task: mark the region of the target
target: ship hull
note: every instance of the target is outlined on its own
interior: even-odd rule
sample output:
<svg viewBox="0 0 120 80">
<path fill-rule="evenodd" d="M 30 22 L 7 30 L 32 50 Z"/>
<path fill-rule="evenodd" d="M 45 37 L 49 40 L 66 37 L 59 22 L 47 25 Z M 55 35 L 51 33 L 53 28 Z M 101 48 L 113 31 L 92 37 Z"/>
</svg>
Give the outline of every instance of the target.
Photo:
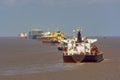
<svg viewBox="0 0 120 80">
<path fill-rule="evenodd" d="M 58 47 L 59 52 L 60 51 L 63 51 L 63 48 L 62 47 Z"/>
<path fill-rule="evenodd" d="M 60 42 L 56 41 L 46 40 L 40 40 L 44 43 L 49 43 L 58 44 Z"/>
<path fill-rule="evenodd" d="M 70 63 L 73 62 L 71 63 L 78 62 L 99 62 L 105 59 L 103 59 L 103 54 L 98 54 L 96 55 L 63 55 L 63 61 L 66 62 Z"/>
<path fill-rule="evenodd" d="M 29 35 L 29 39 L 39 39 L 41 36 L 42 35 Z"/>
</svg>

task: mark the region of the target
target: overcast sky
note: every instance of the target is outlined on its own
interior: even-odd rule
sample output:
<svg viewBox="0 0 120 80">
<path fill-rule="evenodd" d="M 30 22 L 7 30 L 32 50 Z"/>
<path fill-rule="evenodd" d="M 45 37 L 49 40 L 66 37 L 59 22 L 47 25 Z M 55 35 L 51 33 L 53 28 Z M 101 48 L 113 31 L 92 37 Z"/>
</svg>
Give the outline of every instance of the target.
<svg viewBox="0 0 120 80">
<path fill-rule="evenodd" d="M 0 0 L 0 36 L 18 36 L 21 32 L 25 32 L 27 33 L 32 29 L 42 29 L 45 31 L 49 30 L 51 31 L 55 31 L 58 29 L 64 32 L 68 35 L 72 35 L 72 30 L 78 28 L 76 27 L 81 27 L 82 29 L 82 34 L 86 36 L 120 36 L 120 0 Z"/>
</svg>

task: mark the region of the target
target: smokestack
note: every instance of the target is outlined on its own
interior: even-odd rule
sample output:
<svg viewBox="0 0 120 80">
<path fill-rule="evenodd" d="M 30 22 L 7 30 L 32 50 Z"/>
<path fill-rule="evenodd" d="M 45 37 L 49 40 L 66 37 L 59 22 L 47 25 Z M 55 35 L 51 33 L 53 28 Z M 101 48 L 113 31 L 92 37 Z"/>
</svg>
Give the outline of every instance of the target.
<svg viewBox="0 0 120 80">
<path fill-rule="evenodd" d="M 77 35 L 77 42 L 81 43 L 82 42 L 81 31 L 80 33 L 80 28 L 76 31 L 78 32 Z"/>
</svg>

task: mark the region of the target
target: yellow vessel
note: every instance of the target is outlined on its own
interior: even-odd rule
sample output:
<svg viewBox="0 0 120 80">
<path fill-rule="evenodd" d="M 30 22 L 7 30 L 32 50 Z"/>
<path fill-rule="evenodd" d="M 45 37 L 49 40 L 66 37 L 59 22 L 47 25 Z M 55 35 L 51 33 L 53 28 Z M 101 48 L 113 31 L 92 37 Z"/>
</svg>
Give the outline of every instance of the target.
<svg viewBox="0 0 120 80">
<path fill-rule="evenodd" d="M 62 31 L 58 31 L 56 32 L 55 32 L 51 35 L 53 35 L 53 41 L 60 41 L 64 39 L 65 37 L 64 33 L 60 32 Z"/>
<path fill-rule="evenodd" d="M 65 38 L 64 32 L 63 34 L 61 31 L 57 31 L 52 33 L 50 32 L 46 32 L 42 34 L 44 35 L 40 37 L 40 40 L 42 40 L 42 42 L 47 42 L 54 43 L 58 43 Z"/>
</svg>

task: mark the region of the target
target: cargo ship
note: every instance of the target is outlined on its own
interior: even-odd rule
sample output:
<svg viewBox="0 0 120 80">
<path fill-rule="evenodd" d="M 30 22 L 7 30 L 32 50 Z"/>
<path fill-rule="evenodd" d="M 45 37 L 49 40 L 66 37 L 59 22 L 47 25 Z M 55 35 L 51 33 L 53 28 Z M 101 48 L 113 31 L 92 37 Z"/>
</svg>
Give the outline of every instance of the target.
<svg viewBox="0 0 120 80">
<path fill-rule="evenodd" d="M 43 31 L 40 29 L 34 29 L 30 31 L 29 31 L 28 35 L 29 39 L 39 39 L 42 35 Z"/>
<path fill-rule="evenodd" d="M 85 37 L 83 37 L 85 38 L 81 37 L 81 34 L 80 27 L 77 31 L 77 37 L 72 39 L 69 39 L 61 41 L 63 43 L 61 47 L 60 45 L 58 48 L 58 50 L 61 50 L 63 54 L 63 61 L 66 62 L 76 62 L 74 63 L 79 62 L 99 62 L 103 60 L 104 60 L 103 55 L 103 54 L 98 48 L 95 44 L 92 43 L 94 43 L 98 40 L 96 39 L 89 39 Z"/>
<path fill-rule="evenodd" d="M 64 32 L 63 34 L 61 31 L 57 31 L 55 32 L 51 33 L 53 32 L 46 32 L 42 33 L 42 35 L 39 39 L 44 43 L 58 43 L 65 38 Z"/>
</svg>

